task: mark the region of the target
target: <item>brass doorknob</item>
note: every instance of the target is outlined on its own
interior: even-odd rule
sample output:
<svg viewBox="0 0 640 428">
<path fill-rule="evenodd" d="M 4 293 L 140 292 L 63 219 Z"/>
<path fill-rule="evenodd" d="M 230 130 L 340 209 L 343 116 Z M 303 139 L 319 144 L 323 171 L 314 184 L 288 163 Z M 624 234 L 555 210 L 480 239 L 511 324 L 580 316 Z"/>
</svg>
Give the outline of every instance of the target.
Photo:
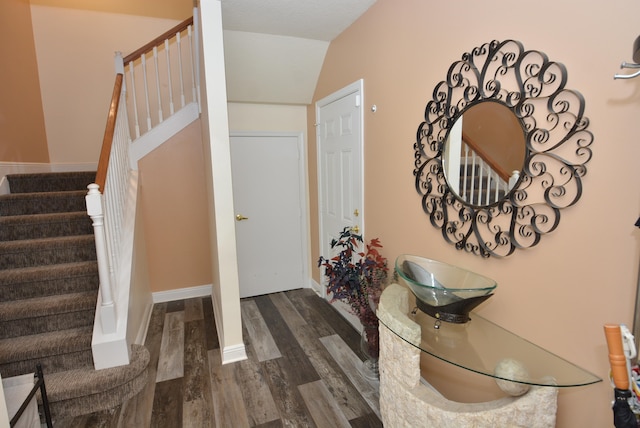
<svg viewBox="0 0 640 428">
<path fill-rule="evenodd" d="M 236 215 L 236 220 L 239 221 L 246 220 L 249 218 L 239 214 Z"/>
<path fill-rule="evenodd" d="M 356 225 L 351 228 L 351 230 L 352 232 L 358 234 L 360 230 L 358 226 L 359 225 Z"/>
</svg>

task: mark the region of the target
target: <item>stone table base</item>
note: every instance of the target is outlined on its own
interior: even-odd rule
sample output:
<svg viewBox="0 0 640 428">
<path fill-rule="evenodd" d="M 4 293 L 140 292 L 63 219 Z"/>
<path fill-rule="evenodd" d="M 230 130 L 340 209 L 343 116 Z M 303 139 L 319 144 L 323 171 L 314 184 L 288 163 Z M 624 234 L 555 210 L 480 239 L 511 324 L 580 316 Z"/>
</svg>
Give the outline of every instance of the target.
<svg viewBox="0 0 640 428">
<path fill-rule="evenodd" d="M 518 397 L 507 397 L 483 403 L 458 403 L 445 398 L 434 389 L 421 383 L 420 362 L 420 349 L 407 342 L 419 344 L 421 335 L 420 327 L 407 316 L 409 312 L 409 290 L 397 284 L 392 284 L 383 291 L 377 313 L 380 320 L 380 409 L 384 427 L 427 427 L 450 428 L 471 427 L 478 428 L 485 427 L 489 428 L 506 427 L 554 428 L 557 408 L 557 387 L 531 387 L 527 393 Z M 395 331 L 402 332 L 405 341 L 385 326 L 390 326 Z"/>
</svg>

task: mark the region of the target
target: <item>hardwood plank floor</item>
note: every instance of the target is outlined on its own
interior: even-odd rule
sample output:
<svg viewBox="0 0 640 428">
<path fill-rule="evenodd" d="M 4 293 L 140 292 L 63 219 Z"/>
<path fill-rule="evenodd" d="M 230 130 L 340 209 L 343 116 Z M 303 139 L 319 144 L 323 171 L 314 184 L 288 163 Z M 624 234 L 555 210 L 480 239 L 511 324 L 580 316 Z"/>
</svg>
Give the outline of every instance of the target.
<svg viewBox="0 0 640 428">
<path fill-rule="evenodd" d="M 382 427 L 379 415 L 379 384 L 363 377 L 361 367 L 360 334 L 326 302 L 309 289 L 300 289 L 249 298 L 241 301 L 244 337 L 248 360 L 222 365 L 219 344 L 215 329 L 211 297 L 197 298 L 154 305 L 145 345 L 150 350 L 150 381 L 140 394 L 113 411 L 81 417 L 57 426 L 81 427 L 152 427 L 156 428 L 203 427 L 222 428 L 235 427 Z"/>
</svg>

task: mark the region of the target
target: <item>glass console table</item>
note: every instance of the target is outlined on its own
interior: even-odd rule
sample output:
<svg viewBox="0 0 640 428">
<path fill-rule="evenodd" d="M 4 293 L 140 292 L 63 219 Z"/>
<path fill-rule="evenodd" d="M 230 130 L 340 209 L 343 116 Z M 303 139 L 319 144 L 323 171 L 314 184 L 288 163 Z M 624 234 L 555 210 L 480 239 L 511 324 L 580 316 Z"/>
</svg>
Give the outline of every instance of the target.
<svg viewBox="0 0 640 428">
<path fill-rule="evenodd" d="M 377 311 L 380 324 L 380 409 L 384 426 L 425 426 L 451 427 L 468 426 L 493 428 L 497 426 L 530 427 L 553 428 L 556 424 L 557 398 L 559 387 L 572 387 L 592 384 L 602 381 L 599 377 L 531 343 L 472 312 L 470 321 L 463 324 L 440 323 L 439 328 L 435 329 L 436 319 L 420 311 L 414 311 L 415 299 L 408 289 L 398 284 L 391 284 L 382 293 Z M 420 356 L 425 353 L 459 367 L 494 378 L 506 396 L 490 401 L 478 403 L 462 403 L 449 400 L 430 385 L 424 384 L 421 377 Z M 506 361 L 517 362 L 514 366 L 525 370 L 501 371 L 496 375 L 496 366 Z"/>
<path fill-rule="evenodd" d="M 497 325 L 475 313 L 470 313 L 471 320 L 463 324 L 442 322 L 435 328 L 437 320 L 416 308 L 406 316 L 421 327 L 421 341 L 417 347 L 422 351 L 441 360 L 477 373 L 500 379 L 532 385 L 563 387 L 571 387 L 589 385 L 602 381 L 601 378 Z M 517 360 L 526 370 L 529 375 L 525 378 L 510 375 L 495 375 L 495 369 L 499 362 L 507 359 Z M 392 323 L 386 324 L 381 320 L 384 325 L 405 341 L 402 330 Z"/>
</svg>

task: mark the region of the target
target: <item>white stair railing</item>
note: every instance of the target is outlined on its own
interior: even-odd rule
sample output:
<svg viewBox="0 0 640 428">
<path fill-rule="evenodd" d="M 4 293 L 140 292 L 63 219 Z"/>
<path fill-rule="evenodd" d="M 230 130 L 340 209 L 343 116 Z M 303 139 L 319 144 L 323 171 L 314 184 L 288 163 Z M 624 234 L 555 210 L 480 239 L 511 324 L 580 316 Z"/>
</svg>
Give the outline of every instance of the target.
<svg viewBox="0 0 640 428">
<path fill-rule="evenodd" d="M 116 72 L 125 75 L 125 88 L 130 97 L 127 101 L 129 111 L 133 112 L 130 127 L 131 133 L 136 139 L 150 131 L 169 116 L 193 102 L 199 104 L 197 95 L 199 91 L 199 72 L 197 64 L 197 40 L 195 36 L 194 23 L 193 17 L 184 21 L 124 58 L 120 52 L 116 52 L 115 63 Z"/>
<path fill-rule="evenodd" d="M 199 113 L 199 73 L 194 52 L 198 52 L 193 27 L 194 19 L 190 18 L 124 58 L 116 53 L 116 78 L 95 183 L 91 184 L 86 198 L 87 210 L 93 221 L 100 286 L 92 344 L 95 369 L 101 369 L 129 363 L 129 344 L 127 340 L 128 298 L 131 285 L 132 256 L 131 219 L 135 217 L 135 198 L 137 182 L 137 159 L 131 135 L 155 138 L 159 135 L 148 133 L 181 110 Z M 180 110 L 175 112 L 174 93 L 179 94 Z M 191 100 L 187 102 L 186 88 L 191 88 Z M 141 132 L 140 117 L 146 122 L 146 128 Z M 188 39 L 188 43 L 182 43 L 183 35 Z M 134 113 L 131 119 L 128 114 L 129 110 Z M 165 117 L 166 110 L 171 114 Z"/>
<path fill-rule="evenodd" d="M 517 178 L 510 177 L 509 181 L 504 180 L 497 171 L 468 145 L 463 140 L 461 149 L 462 153 L 461 159 L 460 190 L 459 195 L 466 201 L 475 205 L 488 205 L 501 199 L 515 184 Z"/>
</svg>

